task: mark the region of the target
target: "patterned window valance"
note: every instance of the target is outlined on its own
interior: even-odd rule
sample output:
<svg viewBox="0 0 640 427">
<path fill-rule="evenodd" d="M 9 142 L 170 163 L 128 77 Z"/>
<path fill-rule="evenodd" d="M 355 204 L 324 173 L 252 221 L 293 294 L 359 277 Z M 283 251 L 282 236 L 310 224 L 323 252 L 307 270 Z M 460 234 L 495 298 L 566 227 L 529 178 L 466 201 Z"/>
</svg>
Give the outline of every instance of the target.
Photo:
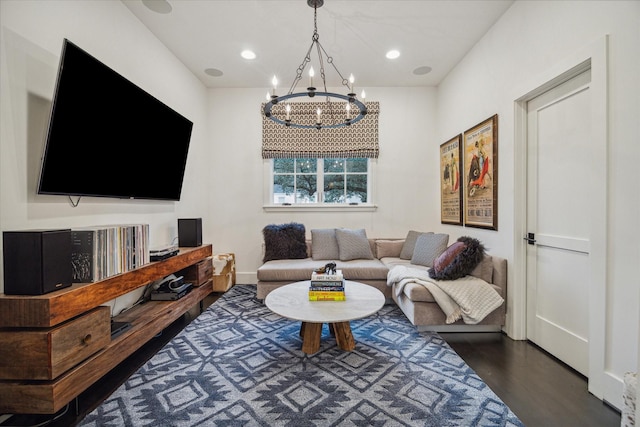
<svg viewBox="0 0 640 427">
<path fill-rule="evenodd" d="M 263 137 L 262 142 L 262 159 L 277 158 L 379 158 L 378 130 L 379 102 L 366 102 L 367 110 L 365 117 L 354 125 L 333 129 L 306 129 L 286 127 L 262 116 Z M 304 112 L 305 117 L 309 117 L 309 124 L 313 124 L 318 103 L 308 102 L 297 102 L 292 104 L 296 112 Z M 280 108 L 284 109 L 284 105 L 276 105 L 272 109 Z M 264 103 L 261 108 L 261 114 L 264 107 Z M 299 123 L 303 121 L 296 118 Z"/>
</svg>

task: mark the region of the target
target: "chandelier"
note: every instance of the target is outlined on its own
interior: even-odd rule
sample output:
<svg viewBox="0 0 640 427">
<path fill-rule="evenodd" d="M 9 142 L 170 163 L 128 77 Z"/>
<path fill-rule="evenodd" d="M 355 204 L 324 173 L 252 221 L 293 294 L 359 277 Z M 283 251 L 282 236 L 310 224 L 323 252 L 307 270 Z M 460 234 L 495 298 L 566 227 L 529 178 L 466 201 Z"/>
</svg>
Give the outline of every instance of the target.
<svg viewBox="0 0 640 427">
<path fill-rule="evenodd" d="M 315 128 L 319 130 L 325 128 L 338 128 L 352 125 L 363 119 L 367 112 L 365 102 L 365 91 L 363 90 L 361 96 L 362 100 L 358 99 L 353 89 L 354 77 L 350 75 L 349 80 L 345 79 L 334 63 L 333 58 L 329 56 L 319 41 L 319 35 L 317 29 L 317 9 L 324 4 L 324 0 L 307 0 L 307 4 L 314 9 L 314 30 L 311 44 L 302 62 L 297 68 L 295 77 L 287 94 L 278 96 L 276 92 L 278 81 L 275 75 L 272 80 L 273 90 L 267 93 L 267 99 L 263 111 L 265 116 L 276 123 L 295 128 Z M 289 100 L 301 97 L 324 97 L 324 102 L 317 102 L 317 107 L 313 113 L 316 118 L 303 120 L 297 120 L 293 119 L 300 116 L 296 110 L 296 102 L 290 103 Z M 315 73 L 311 65 L 308 73 L 309 79 L 309 85 L 306 91 L 295 92 L 297 86 L 301 79 L 306 67 L 311 61 L 311 53 L 314 47 L 318 57 L 321 85 L 320 91 L 314 85 Z M 348 93 L 344 94 L 329 92 L 326 85 L 326 78 L 324 65 L 325 59 L 327 63 L 331 65 L 340 78 L 342 85 L 346 87 Z"/>
</svg>

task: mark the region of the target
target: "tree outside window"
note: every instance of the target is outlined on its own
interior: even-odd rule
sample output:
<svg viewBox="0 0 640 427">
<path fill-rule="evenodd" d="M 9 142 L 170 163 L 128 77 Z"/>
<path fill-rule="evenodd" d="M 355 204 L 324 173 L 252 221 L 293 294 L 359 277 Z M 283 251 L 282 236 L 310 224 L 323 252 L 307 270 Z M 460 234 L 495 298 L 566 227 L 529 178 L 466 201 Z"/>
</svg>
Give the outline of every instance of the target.
<svg viewBox="0 0 640 427">
<path fill-rule="evenodd" d="M 294 159 L 273 159 L 273 202 L 277 204 L 311 204 L 315 203 L 348 204 L 368 203 L 368 184 L 369 164 L 367 158 L 332 158 L 326 159 L 304 158 Z M 320 193 L 318 189 L 323 189 Z"/>
</svg>

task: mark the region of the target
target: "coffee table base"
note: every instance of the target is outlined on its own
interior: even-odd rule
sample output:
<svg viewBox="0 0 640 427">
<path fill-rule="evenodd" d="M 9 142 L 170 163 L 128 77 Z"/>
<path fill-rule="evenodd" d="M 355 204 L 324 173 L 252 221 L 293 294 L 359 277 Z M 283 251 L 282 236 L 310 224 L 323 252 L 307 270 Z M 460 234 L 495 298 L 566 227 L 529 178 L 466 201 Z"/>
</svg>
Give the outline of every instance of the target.
<svg viewBox="0 0 640 427">
<path fill-rule="evenodd" d="M 300 332 L 300 336 L 303 338 L 302 351 L 307 354 L 314 354 L 319 350 L 322 327 L 323 323 L 302 322 Z M 330 332 L 335 337 L 338 347 L 345 351 L 351 351 L 355 349 L 355 341 L 353 337 L 349 322 L 337 322 L 335 323 L 329 323 Z"/>
</svg>

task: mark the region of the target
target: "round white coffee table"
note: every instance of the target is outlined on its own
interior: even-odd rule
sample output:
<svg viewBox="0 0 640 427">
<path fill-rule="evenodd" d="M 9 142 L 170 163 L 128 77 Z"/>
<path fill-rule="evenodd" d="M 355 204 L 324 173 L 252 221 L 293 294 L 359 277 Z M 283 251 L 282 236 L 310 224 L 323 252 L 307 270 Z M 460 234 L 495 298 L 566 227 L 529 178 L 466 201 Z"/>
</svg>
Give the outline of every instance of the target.
<svg viewBox="0 0 640 427">
<path fill-rule="evenodd" d="M 300 335 L 303 339 L 302 352 L 312 354 L 319 350 L 321 333 L 323 323 L 328 323 L 338 345 L 342 350 L 351 351 L 355 348 L 355 343 L 350 326 L 350 321 L 366 317 L 379 311 L 385 305 L 385 298 L 382 292 L 372 286 L 354 281 L 345 281 L 346 301 L 309 301 L 308 293 L 310 284 L 308 280 L 285 285 L 272 291 L 265 297 L 265 305 L 273 312 L 289 319 L 301 321 Z"/>
</svg>

